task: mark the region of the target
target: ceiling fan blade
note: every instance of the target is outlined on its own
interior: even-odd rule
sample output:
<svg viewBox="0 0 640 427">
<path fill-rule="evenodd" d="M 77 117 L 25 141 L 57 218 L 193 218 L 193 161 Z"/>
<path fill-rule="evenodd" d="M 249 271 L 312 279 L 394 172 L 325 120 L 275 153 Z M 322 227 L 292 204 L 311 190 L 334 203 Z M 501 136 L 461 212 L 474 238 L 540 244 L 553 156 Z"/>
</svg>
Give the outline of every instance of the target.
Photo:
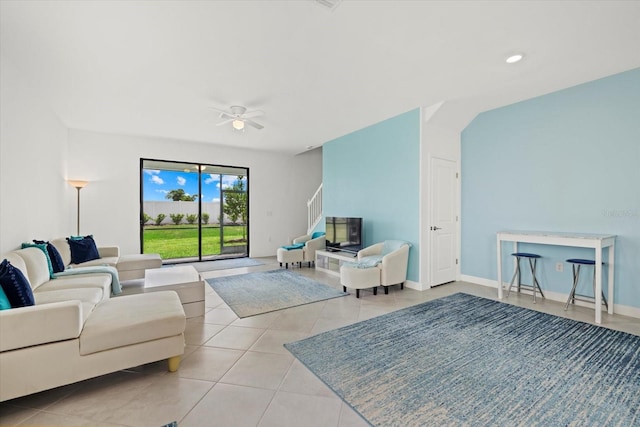
<svg viewBox="0 0 640 427">
<path fill-rule="evenodd" d="M 250 119 L 244 118 L 243 120 L 246 124 L 251 126 L 257 129 L 263 129 L 264 127 L 264 126 Z"/>
<path fill-rule="evenodd" d="M 222 112 L 219 117 L 219 118 L 224 119 L 232 120 L 236 118 L 237 117 L 233 115 L 226 112 Z"/>
<path fill-rule="evenodd" d="M 264 115 L 264 111 L 260 110 L 252 110 L 254 111 L 249 111 L 242 115 L 243 118 L 252 118 L 259 117 Z"/>
<path fill-rule="evenodd" d="M 228 119 L 227 119 L 217 123 L 216 126 L 221 126 L 231 122 L 236 119 L 234 118 L 230 118 Z"/>
</svg>

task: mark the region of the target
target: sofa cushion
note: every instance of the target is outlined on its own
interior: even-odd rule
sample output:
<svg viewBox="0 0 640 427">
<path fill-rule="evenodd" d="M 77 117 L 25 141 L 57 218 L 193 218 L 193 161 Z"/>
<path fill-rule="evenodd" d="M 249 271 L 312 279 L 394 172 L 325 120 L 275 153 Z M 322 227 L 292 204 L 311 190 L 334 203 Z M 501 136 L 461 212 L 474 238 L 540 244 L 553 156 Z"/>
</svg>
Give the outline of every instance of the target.
<svg viewBox="0 0 640 427">
<path fill-rule="evenodd" d="M 129 254 L 120 256 L 116 266 L 119 272 L 138 270 L 154 269 L 162 267 L 162 260 L 159 254 Z"/>
<path fill-rule="evenodd" d="M 34 248 L 26 248 L 12 252 L 24 260 L 25 269 L 20 268 L 29 281 L 32 289 L 36 289 L 44 283 L 49 281 L 50 277 L 45 255 L 40 249 Z"/>
<path fill-rule="evenodd" d="M 82 238 L 73 236 L 67 239 L 71 252 L 71 263 L 78 264 L 98 259 L 100 258 L 100 256 L 94 240 L 92 236 L 89 235 Z"/>
<path fill-rule="evenodd" d="M 21 247 L 22 249 L 30 247 L 34 247 L 39 249 L 42 251 L 45 256 L 47 262 L 47 266 L 49 271 L 49 277 L 52 278 L 54 273 L 52 264 L 47 249 L 47 245 L 43 243 L 42 244 L 36 243 L 32 243 L 24 242 L 26 243 L 22 243 Z"/>
<path fill-rule="evenodd" d="M 29 282 L 20 269 L 15 267 L 5 258 L 0 264 L 0 284 L 10 303 L 12 308 L 31 306 L 35 304 L 34 296 Z"/>
<path fill-rule="evenodd" d="M 96 288 L 87 288 L 85 289 L 65 289 L 41 292 L 37 292 L 34 294 L 36 305 L 40 305 L 68 301 L 77 300 L 82 303 L 82 318 L 83 324 L 94 309 L 97 304 L 103 300 L 103 290 Z"/>
<path fill-rule="evenodd" d="M 88 261 L 78 264 L 73 263 L 69 265 L 73 267 L 101 266 L 106 265 L 116 267 L 118 261 L 118 257 L 106 257 L 104 258 L 100 258 L 93 260 Z"/>
<path fill-rule="evenodd" d="M 60 255 L 64 265 L 66 266 L 71 263 L 71 253 L 69 245 L 67 242 L 66 238 L 57 238 L 50 241 L 50 242 L 56 249 Z"/>
<path fill-rule="evenodd" d="M 111 293 L 111 275 L 104 273 L 87 273 L 87 274 L 68 276 L 62 276 L 41 285 L 34 293 L 34 295 L 43 292 L 67 289 L 77 289 L 94 288 L 101 289 L 103 293 L 103 299 L 109 298 Z"/>
<path fill-rule="evenodd" d="M 39 244 L 46 244 L 47 251 L 51 262 L 52 268 L 54 273 L 56 273 L 64 271 L 66 265 L 63 260 L 59 252 L 55 246 L 51 243 L 46 241 L 40 240 L 33 240 L 34 243 Z"/>
<path fill-rule="evenodd" d="M 80 339 L 80 354 L 85 355 L 97 352 L 167 337 L 178 335 L 184 332 L 186 323 L 184 311 L 176 291 L 163 291 L 151 293 L 125 296 L 112 298 L 97 305 L 92 314 L 86 321 Z"/>
</svg>

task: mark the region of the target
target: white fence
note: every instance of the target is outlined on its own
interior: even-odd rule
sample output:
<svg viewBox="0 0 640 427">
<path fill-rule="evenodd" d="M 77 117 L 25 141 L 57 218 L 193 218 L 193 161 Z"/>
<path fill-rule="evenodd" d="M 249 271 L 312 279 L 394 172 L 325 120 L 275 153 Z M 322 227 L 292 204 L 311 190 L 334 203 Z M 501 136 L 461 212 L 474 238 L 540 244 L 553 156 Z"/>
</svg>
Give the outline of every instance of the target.
<svg viewBox="0 0 640 427">
<path fill-rule="evenodd" d="M 155 220 L 160 213 L 166 216 L 160 224 L 174 224 L 169 214 L 182 214 L 185 216 L 181 223 L 187 223 L 186 216 L 190 214 L 198 214 L 198 202 L 192 201 L 145 201 L 143 204 L 143 212 L 152 218 L 147 222 L 147 226 L 155 224 Z M 202 202 L 202 213 L 210 214 L 208 224 L 218 224 L 220 213 L 220 202 Z M 225 223 L 230 222 L 227 216 L 225 216 Z"/>
</svg>

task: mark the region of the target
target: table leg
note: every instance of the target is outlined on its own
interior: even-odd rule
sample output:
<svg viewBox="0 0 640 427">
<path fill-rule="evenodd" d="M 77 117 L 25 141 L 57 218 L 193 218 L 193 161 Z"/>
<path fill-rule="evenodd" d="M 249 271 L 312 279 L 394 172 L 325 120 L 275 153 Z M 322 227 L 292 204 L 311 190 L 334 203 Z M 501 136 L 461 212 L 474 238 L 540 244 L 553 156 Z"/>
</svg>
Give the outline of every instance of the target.
<svg viewBox="0 0 640 427">
<path fill-rule="evenodd" d="M 602 302 L 602 247 L 595 247 L 595 274 L 596 278 L 595 291 L 595 323 L 600 324 L 601 322 L 602 312 L 601 308 Z"/>
<path fill-rule="evenodd" d="M 608 257 L 608 314 L 614 314 L 614 252 L 615 244 L 612 244 L 608 249 L 609 256 Z"/>
<path fill-rule="evenodd" d="M 497 264 L 498 272 L 497 270 L 498 290 L 498 298 L 501 299 L 503 298 L 502 279 L 502 255 L 501 240 L 499 236 L 497 239 Z"/>
</svg>

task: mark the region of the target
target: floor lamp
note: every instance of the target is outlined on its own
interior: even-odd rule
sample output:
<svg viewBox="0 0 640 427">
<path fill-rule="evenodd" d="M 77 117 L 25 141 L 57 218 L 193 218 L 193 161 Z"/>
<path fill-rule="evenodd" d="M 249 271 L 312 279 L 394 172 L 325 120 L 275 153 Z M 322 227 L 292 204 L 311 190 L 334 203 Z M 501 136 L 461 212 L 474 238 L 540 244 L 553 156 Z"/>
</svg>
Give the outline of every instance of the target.
<svg viewBox="0 0 640 427">
<path fill-rule="evenodd" d="M 77 231 L 76 235 L 80 235 L 80 190 L 85 187 L 88 183 L 88 181 L 76 180 L 68 180 L 68 183 L 77 189 Z"/>
</svg>

